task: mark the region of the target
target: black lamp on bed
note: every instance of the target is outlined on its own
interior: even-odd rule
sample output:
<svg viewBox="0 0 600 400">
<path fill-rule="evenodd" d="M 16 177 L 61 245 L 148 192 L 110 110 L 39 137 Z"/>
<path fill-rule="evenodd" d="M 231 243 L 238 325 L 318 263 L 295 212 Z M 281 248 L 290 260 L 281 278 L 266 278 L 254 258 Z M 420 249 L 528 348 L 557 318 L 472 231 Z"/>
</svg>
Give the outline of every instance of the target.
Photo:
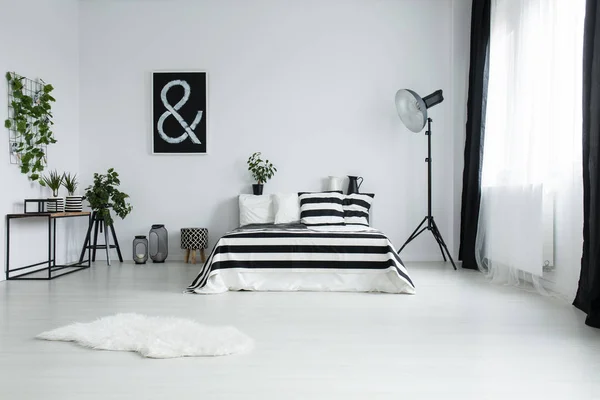
<svg viewBox="0 0 600 400">
<path fill-rule="evenodd" d="M 438 244 L 444 260 L 447 262 L 446 253 L 455 270 L 457 269 L 454 262 L 432 215 L 432 171 L 431 148 L 431 127 L 432 119 L 428 117 L 428 109 L 440 103 L 444 100 L 442 90 L 438 90 L 422 98 L 418 94 L 411 90 L 407 89 L 400 89 L 395 96 L 395 102 L 398 115 L 406 127 L 413 132 L 417 133 L 421 132 L 427 122 L 427 130 L 424 132 L 428 139 L 428 154 L 425 160 L 427 164 L 428 180 L 427 214 L 421 222 L 398 251 L 399 254 L 404 248 L 409 243 L 426 230 L 430 231 Z"/>
</svg>

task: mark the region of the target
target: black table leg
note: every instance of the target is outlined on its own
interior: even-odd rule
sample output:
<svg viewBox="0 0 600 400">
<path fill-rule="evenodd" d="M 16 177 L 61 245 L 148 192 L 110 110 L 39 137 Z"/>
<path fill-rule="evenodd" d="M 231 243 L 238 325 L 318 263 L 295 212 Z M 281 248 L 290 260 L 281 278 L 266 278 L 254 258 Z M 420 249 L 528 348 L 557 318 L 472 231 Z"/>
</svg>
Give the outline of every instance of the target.
<svg viewBox="0 0 600 400">
<path fill-rule="evenodd" d="M 48 279 L 52 279 L 52 218 L 48 216 Z"/>
<path fill-rule="evenodd" d="M 52 264 L 54 268 L 56 265 L 56 226 L 57 222 L 56 219 L 53 219 L 53 255 Z"/>
<path fill-rule="evenodd" d="M 10 279 L 9 278 L 10 262 L 10 217 L 6 217 L 6 225 L 7 239 L 6 260 L 6 271 L 5 269 L 6 280 Z"/>
<path fill-rule="evenodd" d="M 40 262 L 16 268 L 11 268 L 10 260 L 11 252 L 10 245 L 11 225 L 11 220 L 17 218 L 25 218 L 30 216 L 22 214 L 6 215 L 6 226 L 7 234 L 6 243 L 7 247 L 5 275 L 8 280 L 49 280 L 87 268 L 91 268 L 91 248 L 85 244 L 81 254 L 85 255 L 85 248 L 88 247 L 88 259 L 85 264 L 81 256 L 78 262 L 59 264 L 57 262 L 57 219 L 63 216 L 55 217 L 49 213 L 42 215 L 31 215 L 31 217 L 40 217 L 47 218 L 47 259 Z M 90 225 L 92 221 L 91 214 L 87 214 L 88 218 L 88 244 L 91 236 Z M 43 274 L 42 277 L 29 277 L 33 274 L 43 273 L 46 269 L 48 274 Z M 19 275 L 13 275 L 19 270 Z M 42 268 L 32 269 L 42 266 Z M 66 269 L 71 269 L 65 272 Z"/>
</svg>

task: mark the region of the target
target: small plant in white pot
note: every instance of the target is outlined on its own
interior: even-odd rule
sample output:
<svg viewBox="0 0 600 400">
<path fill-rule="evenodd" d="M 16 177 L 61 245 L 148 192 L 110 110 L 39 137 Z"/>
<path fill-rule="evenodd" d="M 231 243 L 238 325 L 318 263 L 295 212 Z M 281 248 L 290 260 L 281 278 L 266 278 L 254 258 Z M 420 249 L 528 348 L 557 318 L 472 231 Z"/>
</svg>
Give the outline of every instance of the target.
<svg viewBox="0 0 600 400">
<path fill-rule="evenodd" d="M 64 199 L 58 196 L 59 189 L 62 185 L 63 181 L 63 175 L 59 174 L 55 169 L 42 176 L 40 183 L 43 186 L 48 186 L 52 191 L 52 197 L 48 199 L 53 201 L 48 202 L 47 211 L 52 212 L 64 212 Z"/>
<path fill-rule="evenodd" d="M 81 212 L 83 207 L 83 196 L 75 194 L 77 189 L 79 185 L 77 178 L 77 174 L 65 173 L 63 176 L 63 185 L 69 194 L 66 198 L 65 212 Z"/>
<path fill-rule="evenodd" d="M 277 169 L 274 165 L 267 160 L 265 161 L 261 159 L 261 152 L 256 152 L 250 156 L 247 162 L 248 168 L 256 182 L 256 184 L 253 184 L 253 191 L 254 195 L 262 195 L 264 183 L 273 177 Z"/>
</svg>

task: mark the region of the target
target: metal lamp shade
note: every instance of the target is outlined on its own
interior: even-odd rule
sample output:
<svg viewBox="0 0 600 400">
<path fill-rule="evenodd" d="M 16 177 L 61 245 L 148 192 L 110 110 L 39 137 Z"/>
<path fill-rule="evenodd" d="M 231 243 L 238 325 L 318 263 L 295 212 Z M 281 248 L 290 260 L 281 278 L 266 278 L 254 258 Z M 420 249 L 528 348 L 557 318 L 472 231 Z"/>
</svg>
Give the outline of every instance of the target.
<svg viewBox="0 0 600 400">
<path fill-rule="evenodd" d="M 402 121 L 408 129 L 416 133 L 422 131 L 428 119 L 427 109 L 432 107 L 440 103 L 444 100 L 442 90 L 438 90 L 422 98 L 415 92 L 409 89 L 402 89 L 396 92 L 395 101 L 397 112 Z"/>
<path fill-rule="evenodd" d="M 427 120 L 427 106 L 421 97 L 413 91 L 408 89 L 401 89 L 396 93 L 395 102 L 398 115 L 408 129 L 414 132 L 420 132 L 424 127 Z"/>
<path fill-rule="evenodd" d="M 151 259 L 156 263 L 161 263 L 165 261 L 168 255 L 168 232 L 162 223 L 161 224 L 153 225 L 149 233 L 149 254 Z"/>
</svg>

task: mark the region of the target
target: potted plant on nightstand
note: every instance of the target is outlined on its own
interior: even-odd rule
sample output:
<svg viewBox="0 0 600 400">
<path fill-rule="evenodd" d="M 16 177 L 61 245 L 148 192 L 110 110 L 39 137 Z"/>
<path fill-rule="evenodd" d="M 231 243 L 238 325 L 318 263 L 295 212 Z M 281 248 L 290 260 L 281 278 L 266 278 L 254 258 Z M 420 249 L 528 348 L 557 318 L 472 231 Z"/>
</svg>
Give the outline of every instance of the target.
<svg viewBox="0 0 600 400">
<path fill-rule="evenodd" d="M 58 197 L 58 192 L 63 182 L 63 175 L 59 174 L 56 170 L 52 170 L 54 171 L 49 171 L 49 173 L 42 176 L 40 183 L 43 186 L 48 186 L 52 191 L 52 197 L 47 200 L 53 200 L 49 202 L 47 207 L 47 211 L 52 212 L 64 212 L 64 199 Z"/>
<path fill-rule="evenodd" d="M 82 202 L 84 197 L 80 195 L 74 195 L 79 185 L 77 178 L 77 174 L 65 173 L 63 176 L 63 185 L 69 194 L 66 197 L 65 212 L 81 212 L 83 207 Z"/>
<path fill-rule="evenodd" d="M 254 195 L 262 195 L 264 183 L 273 177 L 277 169 L 274 165 L 267 160 L 265 161 L 261 159 L 261 152 L 256 152 L 250 156 L 247 162 L 248 168 L 256 182 L 256 184 L 253 184 L 253 191 Z"/>
</svg>

